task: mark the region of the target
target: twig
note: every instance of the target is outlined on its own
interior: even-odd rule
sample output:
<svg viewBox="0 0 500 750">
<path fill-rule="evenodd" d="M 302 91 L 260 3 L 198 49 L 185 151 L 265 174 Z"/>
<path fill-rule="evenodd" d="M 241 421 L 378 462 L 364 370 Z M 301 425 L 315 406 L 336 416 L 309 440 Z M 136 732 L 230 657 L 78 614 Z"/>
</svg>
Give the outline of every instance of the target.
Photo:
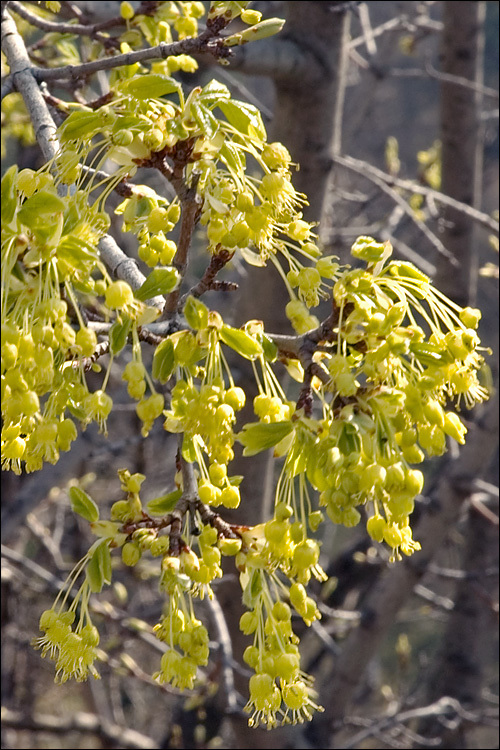
<svg viewBox="0 0 500 750">
<path fill-rule="evenodd" d="M 117 40 L 113 40 L 109 37 L 100 33 L 95 28 L 95 24 L 90 26 L 70 23 L 56 22 L 44 19 L 28 10 L 22 3 L 12 0 L 9 4 L 10 10 L 14 12 L 30 24 L 47 32 L 54 32 L 62 34 L 71 34 L 88 36 L 100 42 L 105 46 L 113 45 L 117 45 Z M 121 24 L 125 22 L 120 18 Z"/>
<path fill-rule="evenodd" d="M 109 70 L 119 67 L 131 65 L 149 60 L 164 59 L 171 55 L 190 54 L 209 52 L 217 59 L 230 57 L 231 52 L 229 48 L 224 46 L 222 40 L 217 38 L 217 34 L 208 29 L 197 38 L 189 38 L 168 44 L 163 42 L 156 46 L 76 65 L 68 65 L 49 69 L 33 68 L 33 75 L 36 80 L 60 80 L 69 79 L 74 81 L 90 75 L 98 71 Z"/>
<path fill-rule="evenodd" d="M 51 535 L 48 528 L 40 521 L 34 513 L 29 513 L 26 517 L 25 521 L 26 525 L 47 551 L 53 560 L 57 568 L 62 569 L 65 565 L 60 548 Z"/>
<path fill-rule="evenodd" d="M 388 174 L 364 161 L 348 156 L 333 156 L 334 160 L 341 165 L 364 176 L 377 184 L 381 182 L 390 187 L 400 188 L 406 191 L 430 197 L 437 202 L 449 206 L 466 215 L 498 236 L 500 226 L 498 222 L 487 214 L 431 188 L 419 184 L 410 180 L 401 179 Z M 405 204 L 407 213 L 412 210 Z"/>
<path fill-rule="evenodd" d="M 199 297 L 207 291 L 221 289 L 217 284 L 223 283 L 228 286 L 221 288 L 224 290 L 230 290 L 237 289 L 239 285 L 228 282 L 216 282 L 215 277 L 224 266 L 230 261 L 235 252 L 222 248 L 220 251 L 212 255 L 208 266 L 205 271 L 203 277 L 180 299 L 180 306 L 182 307 L 189 296 Z"/>
<path fill-rule="evenodd" d="M 459 701 L 451 697 L 445 696 L 434 703 L 427 706 L 422 707 L 399 712 L 374 722 L 368 727 L 357 734 L 348 742 L 343 746 L 345 750 L 350 750 L 359 746 L 362 741 L 376 733 L 386 730 L 392 726 L 413 720 L 431 716 L 442 717 L 443 720 L 449 719 L 450 713 L 460 723 L 463 721 L 471 722 L 475 724 L 481 723 L 481 719 L 480 715 L 468 711 L 461 705 Z"/>
<path fill-rule="evenodd" d="M 24 43 L 10 14 L 5 9 L 1 24 L 1 39 L 2 49 L 6 56 L 14 86 L 21 94 L 33 126 L 36 138 L 45 160 L 49 161 L 54 158 L 58 150 L 56 135 L 56 127 L 45 101 L 33 76 L 33 69 L 26 50 Z"/>
<path fill-rule="evenodd" d="M 437 252 L 447 258 L 452 266 L 459 267 L 459 262 L 451 254 L 433 232 L 416 216 L 414 211 L 404 198 L 392 188 L 392 182 L 393 178 L 361 161 L 348 157 L 334 156 L 332 158 L 335 162 L 363 176 L 378 186 L 384 192 L 390 196 L 392 200 L 400 206 L 430 243 Z"/>
<path fill-rule="evenodd" d="M 106 340 L 97 344 L 95 351 L 92 355 L 80 358 L 77 358 L 70 360 L 72 367 L 76 369 L 82 368 L 84 372 L 90 371 L 99 358 L 108 353 L 110 348 L 110 341 Z"/>
<path fill-rule="evenodd" d="M 142 750 L 154 750 L 160 747 L 153 739 L 132 729 L 125 728 L 109 722 L 93 714 L 82 712 L 74 713 L 66 718 L 57 717 L 46 714 L 36 714 L 29 716 L 20 711 L 14 711 L 2 705 L 1 717 L 3 726 L 26 731 L 59 733 L 77 732 L 96 734 L 108 742 L 117 743 L 117 746 L 124 748 L 136 748 Z"/>
<path fill-rule="evenodd" d="M 491 510 L 485 505 L 484 500 L 489 497 L 483 493 L 476 493 L 472 495 L 469 501 L 472 508 L 486 520 L 490 523 L 495 526 L 499 526 L 499 517 Z"/>
<path fill-rule="evenodd" d="M 474 82 L 462 77 L 436 70 L 428 60 L 424 69 L 414 68 L 393 69 L 389 71 L 390 76 L 395 77 L 429 77 L 437 80 L 470 89 L 485 96 L 498 100 L 499 96 L 498 90 Z"/>
<path fill-rule="evenodd" d="M 223 611 L 215 594 L 213 597 L 206 597 L 205 600 L 206 605 L 210 611 L 213 623 L 217 632 L 217 641 L 221 655 L 222 667 L 222 681 L 226 697 L 226 713 L 234 713 L 240 711 L 238 697 L 234 681 L 234 674 L 232 666 L 234 662 L 232 648 L 231 638 Z"/>
<path fill-rule="evenodd" d="M 441 596 L 419 583 L 414 586 L 414 593 L 426 601 L 430 602 L 437 607 L 445 610 L 446 611 L 450 611 L 454 609 L 454 602 L 450 598 Z"/>
</svg>

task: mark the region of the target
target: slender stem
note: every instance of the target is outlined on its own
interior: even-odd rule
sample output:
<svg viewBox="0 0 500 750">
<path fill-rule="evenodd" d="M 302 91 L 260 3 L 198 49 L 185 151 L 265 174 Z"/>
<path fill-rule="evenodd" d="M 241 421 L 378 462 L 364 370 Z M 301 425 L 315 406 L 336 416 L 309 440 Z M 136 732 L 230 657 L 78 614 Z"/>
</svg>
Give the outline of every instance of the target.
<svg viewBox="0 0 500 750">
<path fill-rule="evenodd" d="M 36 80 L 59 80 L 64 79 L 77 80 L 100 71 L 109 70 L 119 67 L 131 65 L 148 60 L 164 59 L 172 55 L 210 53 L 217 59 L 230 57 L 230 49 L 224 46 L 222 40 L 218 38 L 216 33 L 208 29 L 204 33 L 195 38 L 189 38 L 168 44 L 163 42 L 153 47 L 117 55 L 77 65 L 68 65 L 49 69 L 33 68 L 32 73 Z"/>
</svg>

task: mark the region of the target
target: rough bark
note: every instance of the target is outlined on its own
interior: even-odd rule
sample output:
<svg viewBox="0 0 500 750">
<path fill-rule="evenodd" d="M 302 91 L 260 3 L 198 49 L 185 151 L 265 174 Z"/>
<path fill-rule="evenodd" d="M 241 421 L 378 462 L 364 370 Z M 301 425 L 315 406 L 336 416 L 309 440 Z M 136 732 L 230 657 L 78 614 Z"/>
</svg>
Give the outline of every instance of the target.
<svg viewBox="0 0 500 750">
<path fill-rule="evenodd" d="M 276 68 L 275 85 L 275 110 L 269 138 L 285 144 L 298 168 L 293 180 L 296 188 L 308 196 L 309 204 L 304 211 L 304 217 L 309 221 L 321 221 L 325 196 L 333 165 L 331 156 L 340 153 L 342 114 L 345 83 L 345 68 L 350 16 L 342 2 L 288 2 L 282 42 L 290 49 L 291 41 L 295 45 L 296 59 Z M 256 317 L 255 288 L 259 289 L 258 317 L 274 332 L 290 332 L 290 325 L 285 319 L 283 310 L 288 300 L 285 289 L 274 268 L 269 263 L 267 269 L 251 269 L 238 305 L 238 320 L 244 321 Z"/>
<path fill-rule="evenodd" d="M 479 207 L 481 187 L 483 145 L 480 136 L 480 92 L 444 80 L 441 84 L 440 103 L 440 119 L 442 150 L 442 192 L 471 206 Z M 480 86 L 483 81 L 484 30 L 485 2 L 443 2 L 443 29 L 441 51 L 442 72 L 463 78 Z M 477 281 L 477 249 L 474 242 L 474 228 L 470 221 L 450 207 L 443 209 L 441 238 L 447 248 L 459 262 L 459 268 L 451 270 L 449 262 L 443 257 L 437 258 L 436 284 L 442 291 L 462 305 L 467 305 L 475 297 Z"/>
<path fill-rule="evenodd" d="M 495 657 L 493 651 L 493 628 L 497 628 L 497 619 L 494 602 L 498 600 L 498 518 L 483 504 L 483 498 L 477 497 L 477 503 L 470 506 L 465 530 L 466 546 L 463 568 L 464 576 L 458 585 L 454 608 L 450 614 L 440 650 L 427 685 L 427 697 L 431 702 L 445 696 L 456 698 L 465 710 L 479 709 L 481 702 L 481 694 L 488 665 Z M 430 717 L 419 726 L 419 733 L 425 737 L 442 737 L 442 748 L 456 749 L 468 747 L 467 738 L 467 727 L 463 724 L 443 726 L 438 717 Z"/>
</svg>

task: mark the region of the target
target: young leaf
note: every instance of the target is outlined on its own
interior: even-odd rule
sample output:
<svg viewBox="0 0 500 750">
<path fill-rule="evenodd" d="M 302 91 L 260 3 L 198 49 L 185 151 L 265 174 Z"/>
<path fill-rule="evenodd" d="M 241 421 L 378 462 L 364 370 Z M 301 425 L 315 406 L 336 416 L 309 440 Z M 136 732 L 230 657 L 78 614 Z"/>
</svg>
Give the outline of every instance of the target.
<svg viewBox="0 0 500 750">
<path fill-rule="evenodd" d="M 247 584 L 244 588 L 242 596 L 242 603 L 249 609 L 253 609 L 260 593 L 262 590 L 262 577 L 259 570 L 255 569 L 252 572 L 251 577 Z"/>
<path fill-rule="evenodd" d="M 241 101 L 232 99 L 226 102 L 220 102 L 218 106 L 222 111 L 229 123 L 238 130 L 241 134 L 252 136 L 262 140 L 266 140 L 266 132 L 261 115 L 258 109 L 252 105 Z"/>
<path fill-rule="evenodd" d="M 206 107 L 212 108 L 223 101 L 229 101 L 231 97 L 228 87 L 217 80 L 213 79 L 203 87 L 197 99 Z"/>
<path fill-rule="evenodd" d="M 122 87 L 126 93 L 138 99 L 159 98 L 167 94 L 178 92 L 180 87 L 179 83 L 169 77 L 158 74 L 147 74 L 142 76 L 138 76 L 128 81 Z"/>
<path fill-rule="evenodd" d="M 154 354 L 152 368 L 152 373 L 153 377 L 162 383 L 166 383 L 173 373 L 175 366 L 174 345 L 170 339 L 166 339 L 157 346 Z"/>
<path fill-rule="evenodd" d="M 131 319 L 127 317 L 124 318 L 118 317 L 111 327 L 109 331 L 110 351 L 113 355 L 117 355 L 125 346 L 131 327 Z"/>
<path fill-rule="evenodd" d="M 218 131 L 219 127 L 219 123 L 210 110 L 198 101 L 193 101 L 190 108 L 191 114 L 201 131 L 210 139 L 214 137 Z"/>
<path fill-rule="evenodd" d="M 261 355 L 263 351 L 261 344 L 245 332 L 231 327 L 227 325 L 223 325 L 219 333 L 220 339 L 242 356 L 248 359 L 252 360 Z"/>
<path fill-rule="evenodd" d="M 35 194 L 24 202 L 23 207 L 18 211 L 18 216 L 21 222 L 27 226 L 32 226 L 35 217 L 45 216 L 63 212 L 66 206 L 65 201 L 60 198 L 56 193 L 45 190 L 40 190 Z"/>
<path fill-rule="evenodd" d="M 141 301 L 145 301 L 158 295 L 167 294 L 175 289 L 179 282 L 179 275 L 176 269 L 169 267 L 160 267 L 153 270 L 139 289 L 134 292 L 134 296 Z"/>
<path fill-rule="evenodd" d="M 190 327 L 196 330 L 204 330 L 208 325 L 208 308 L 202 301 L 190 295 L 185 304 L 183 312 L 187 322 Z"/>
<path fill-rule="evenodd" d="M 99 518 L 99 510 L 97 505 L 85 491 L 78 487 L 70 487 L 69 494 L 72 510 L 89 522 L 96 522 Z"/>
<path fill-rule="evenodd" d="M 79 111 L 71 113 L 60 127 L 59 132 L 59 137 L 62 143 L 83 138 L 89 139 L 99 130 L 102 123 L 102 118 L 100 114 L 95 112 Z"/>
<path fill-rule="evenodd" d="M 7 225 L 13 218 L 15 214 L 16 204 L 16 194 L 14 186 L 15 180 L 17 176 L 17 166 L 13 165 L 6 172 L 1 181 L 1 217 L 2 225 Z"/>
<path fill-rule="evenodd" d="M 171 492 L 153 499 L 147 503 L 147 509 L 150 514 L 163 516 L 172 511 L 175 507 L 182 494 L 182 489 L 178 489 Z"/>
<path fill-rule="evenodd" d="M 91 557 L 86 570 L 86 576 L 93 593 L 100 593 L 105 582 L 110 585 L 112 578 L 111 559 L 110 552 L 107 540 L 104 539 L 96 546 Z"/>
<path fill-rule="evenodd" d="M 236 435 L 237 440 L 244 446 L 243 456 L 251 456 L 268 449 L 276 445 L 284 439 L 293 429 L 293 423 L 290 421 L 283 421 L 268 424 L 264 423 L 254 423 L 244 425 L 242 431 Z"/>
</svg>

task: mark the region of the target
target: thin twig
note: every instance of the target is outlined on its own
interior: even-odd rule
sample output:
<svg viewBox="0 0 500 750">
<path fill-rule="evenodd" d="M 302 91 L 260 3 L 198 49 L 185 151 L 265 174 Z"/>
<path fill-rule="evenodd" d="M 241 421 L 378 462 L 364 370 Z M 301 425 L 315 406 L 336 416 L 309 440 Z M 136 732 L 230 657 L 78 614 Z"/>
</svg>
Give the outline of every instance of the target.
<svg viewBox="0 0 500 750">
<path fill-rule="evenodd" d="M 95 25 L 89 25 L 91 26 L 70 23 L 56 22 L 44 19 L 28 10 L 22 3 L 12 0 L 9 4 L 10 10 L 14 12 L 30 24 L 47 32 L 54 32 L 62 34 L 71 34 L 88 36 L 100 42 L 105 46 L 109 46 L 110 43 L 117 45 L 117 40 L 110 39 L 110 37 L 100 33 L 95 29 Z M 124 20 L 120 18 L 115 21 L 120 20 L 123 25 Z"/>
<path fill-rule="evenodd" d="M 171 55 L 190 54 L 209 52 L 217 59 L 228 58 L 231 53 L 230 49 L 224 46 L 223 41 L 216 36 L 212 31 L 208 30 L 198 37 L 185 39 L 168 44 L 163 42 L 156 46 L 76 65 L 68 65 L 49 69 L 33 68 L 33 75 L 36 80 L 60 80 L 69 79 L 75 81 L 100 71 L 113 69 L 119 67 L 131 65 L 149 60 L 164 59 Z"/>
<path fill-rule="evenodd" d="M 348 742 L 343 747 L 347 750 L 358 747 L 362 741 L 378 732 L 383 731 L 397 724 L 401 724 L 412 720 L 432 716 L 447 718 L 451 715 L 458 720 L 479 724 L 482 720 L 479 714 L 468 711 L 461 705 L 459 701 L 451 697 L 444 696 L 436 702 L 424 707 L 397 712 L 392 715 L 374 722 L 368 727 L 357 734 Z"/>
<path fill-rule="evenodd" d="M 206 597 L 205 602 L 210 612 L 214 626 L 217 632 L 217 641 L 222 663 L 222 682 L 226 697 L 226 713 L 239 713 L 240 708 L 238 699 L 239 695 L 236 690 L 232 665 L 234 663 L 231 639 L 224 613 L 215 594 L 213 597 Z"/>
<path fill-rule="evenodd" d="M 466 215 L 498 236 L 500 226 L 498 222 L 487 214 L 431 188 L 419 184 L 413 181 L 401 179 L 388 174 L 364 161 L 348 156 L 333 156 L 334 160 L 341 165 L 364 176 L 377 184 L 383 183 L 387 186 L 402 189 L 414 193 L 430 197 L 437 202 L 449 206 Z M 410 207 L 405 203 L 407 213 L 411 211 Z"/>
<path fill-rule="evenodd" d="M 1 714 L 3 726 L 25 731 L 39 732 L 62 733 L 75 732 L 96 734 L 104 740 L 123 748 L 136 748 L 142 750 L 153 750 L 160 747 L 153 739 L 132 729 L 122 727 L 107 721 L 93 714 L 82 712 L 74 713 L 65 718 L 58 717 L 47 714 L 36 714 L 29 716 L 24 712 L 11 710 L 3 705 Z"/>
</svg>

